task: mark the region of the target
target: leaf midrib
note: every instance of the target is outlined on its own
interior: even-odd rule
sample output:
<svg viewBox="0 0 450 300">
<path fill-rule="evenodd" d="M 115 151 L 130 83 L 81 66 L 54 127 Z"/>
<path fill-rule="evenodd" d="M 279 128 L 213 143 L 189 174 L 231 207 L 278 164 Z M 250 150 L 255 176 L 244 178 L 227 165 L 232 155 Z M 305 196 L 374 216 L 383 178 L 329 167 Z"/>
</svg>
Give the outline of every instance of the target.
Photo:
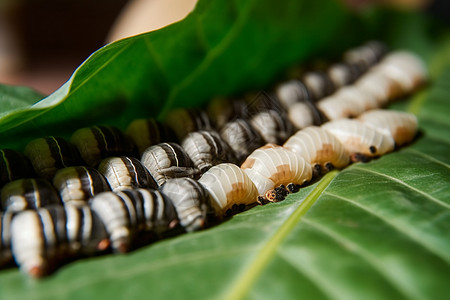
<svg viewBox="0 0 450 300">
<path fill-rule="evenodd" d="M 275 253 L 280 245 L 292 231 L 306 213 L 316 201 L 322 193 L 329 185 L 333 179 L 337 176 L 338 171 L 334 170 L 324 176 L 318 184 L 305 199 L 292 213 L 285 221 L 266 242 L 262 244 L 261 250 L 255 254 L 255 258 L 246 265 L 243 270 L 235 279 L 227 290 L 226 294 L 220 299 L 229 300 L 242 299 L 248 292 L 260 275 L 264 269 L 272 259 Z"/>
</svg>

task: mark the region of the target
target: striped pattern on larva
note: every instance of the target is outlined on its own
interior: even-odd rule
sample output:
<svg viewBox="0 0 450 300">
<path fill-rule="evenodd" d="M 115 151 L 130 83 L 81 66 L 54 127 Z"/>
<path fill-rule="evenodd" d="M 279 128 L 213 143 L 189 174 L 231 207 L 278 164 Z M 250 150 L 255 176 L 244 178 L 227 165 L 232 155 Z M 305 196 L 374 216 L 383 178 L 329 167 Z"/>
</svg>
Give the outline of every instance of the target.
<svg viewBox="0 0 450 300">
<path fill-rule="evenodd" d="M 3 211 L 20 211 L 28 209 L 35 209 L 53 204 L 61 204 L 61 200 L 56 190 L 47 180 L 40 178 L 35 178 L 31 179 L 21 179 L 10 182 L 4 186 L 1 192 L 1 203 Z"/>
<path fill-rule="evenodd" d="M 189 133 L 194 131 L 203 130 L 209 130 L 213 129 L 208 115 L 205 111 L 197 109 L 190 109 L 178 108 L 180 109 L 175 109 L 169 112 L 165 119 L 165 123 L 174 131 L 177 137 L 180 141 Z"/>
<path fill-rule="evenodd" d="M 10 225 L 11 227 L 11 222 L 15 214 L 14 212 L 0 212 L 0 267 L 8 264 L 12 261 L 11 242 L 11 232 Z"/>
<path fill-rule="evenodd" d="M 106 178 L 113 192 L 123 189 L 140 188 L 149 188 L 156 189 L 158 186 L 154 178 L 150 174 L 143 164 L 137 159 L 132 157 L 122 156 L 120 157 L 109 157 L 102 160 L 98 168 L 99 172 Z"/>
<path fill-rule="evenodd" d="M 136 146 L 139 153 L 142 154 L 144 150 L 153 145 L 158 144 L 164 142 L 176 142 L 177 140 L 174 132 L 167 125 L 160 122 L 154 119 L 137 119 L 132 121 L 127 128 L 126 133 L 129 136 Z"/>
<path fill-rule="evenodd" d="M 292 105 L 288 110 L 288 118 L 289 118 L 296 129 L 302 129 L 311 126 L 315 123 L 314 121 L 313 112 L 309 105 L 303 102 L 297 102 Z"/>
<path fill-rule="evenodd" d="M 197 169 L 198 169 L 203 173 L 213 166 L 225 162 L 235 162 L 236 160 L 230 147 L 225 143 L 217 132 L 212 130 L 207 131 L 203 130 L 189 133 L 182 142 L 181 145 L 191 159 Z"/>
<path fill-rule="evenodd" d="M 145 150 L 141 158 L 141 162 L 148 170 L 159 186 L 163 185 L 168 179 L 182 177 L 188 177 L 192 178 L 198 174 L 199 170 L 194 167 L 193 163 L 182 147 L 180 145 L 173 143 L 160 143 L 160 144 L 152 146 Z"/>
<path fill-rule="evenodd" d="M 290 185 L 299 186 L 311 180 L 312 176 L 312 170 L 311 165 L 300 156 L 289 150 L 279 146 L 273 145 L 267 145 L 257 149 L 245 160 L 241 167 L 247 174 L 254 183 L 260 196 L 264 196 L 268 200 L 276 200 L 269 194 L 277 187 L 281 185 L 287 186 Z"/>
<path fill-rule="evenodd" d="M 69 167 L 61 169 L 56 173 L 53 180 L 53 184 L 59 192 L 61 199 L 64 204 L 79 205 L 87 204 L 89 199 L 99 193 L 106 191 L 110 191 L 110 187 L 107 181 L 101 173 L 92 167 L 76 166 L 78 167 Z"/>
<path fill-rule="evenodd" d="M 70 140 L 77 148 L 81 156 L 88 166 L 94 167 L 104 158 L 110 156 L 133 155 L 135 152 L 134 146 L 130 139 L 120 130 L 118 128 L 111 126 L 92 126 L 94 127 L 81 128 L 74 132 Z"/>
<path fill-rule="evenodd" d="M 0 149 L 0 189 L 7 183 L 19 179 L 36 177 L 32 166 L 28 159 L 21 153 L 17 151 L 9 149 Z"/>
<path fill-rule="evenodd" d="M 251 125 L 260 135 L 263 139 L 265 143 L 269 143 L 278 144 L 282 143 L 292 134 L 293 130 L 293 126 L 285 114 L 280 112 L 273 109 L 269 109 L 267 110 L 258 112 L 250 117 L 250 121 Z"/>
<path fill-rule="evenodd" d="M 177 178 L 168 180 L 160 189 L 161 193 L 168 197 L 175 207 L 181 226 L 188 232 L 196 231 L 206 226 L 208 210 L 208 193 L 198 181 L 185 177 L 183 178 Z"/>
<path fill-rule="evenodd" d="M 248 176 L 242 169 L 235 165 L 230 163 L 223 163 L 213 167 L 206 172 L 202 176 L 198 181 L 208 191 L 210 200 L 209 205 L 215 210 L 215 215 L 219 217 L 244 210 L 250 206 L 256 203 L 259 194 L 254 184 Z"/>
<path fill-rule="evenodd" d="M 322 127 L 336 137 L 344 146 L 350 155 L 353 162 L 354 161 L 364 161 L 371 157 L 375 157 L 393 151 L 394 147 L 393 139 L 388 137 L 371 127 L 356 120 L 346 119 L 341 119 L 339 120 L 331 121 L 322 125 Z"/>
<path fill-rule="evenodd" d="M 178 222 L 177 216 L 174 206 L 163 194 L 156 190 L 146 189 L 126 189 L 116 192 L 107 192 L 101 193 L 92 198 L 90 205 L 93 211 L 97 213 L 104 224 L 111 240 L 111 246 L 114 251 L 122 253 L 129 251 L 132 245 L 133 239 L 137 233 L 160 234 L 174 227 Z"/>
<path fill-rule="evenodd" d="M 264 141 L 260 135 L 251 125 L 247 120 L 240 118 L 234 120 L 227 123 L 222 129 L 220 133 L 223 140 L 231 147 L 235 154 L 238 164 L 244 161 L 247 156 L 254 150 L 264 145 Z"/>
<path fill-rule="evenodd" d="M 35 139 L 26 145 L 24 153 L 30 160 L 38 176 L 50 180 L 53 178 L 58 169 L 71 166 L 84 165 L 80 155 L 76 147 L 64 139 L 57 137 L 50 136 L 48 137 Z"/>
<path fill-rule="evenodd" d="M 11 246 L 13 255 L 16 262 L 23 271 L 34 277 L 40 277 L 52 270 L 57 262 L 69 255 L 92 254 L 106 249 L 109 244 L 106 233 L 102 224 L 87 206 L 81 207 L 70 206 L 66 207 L 62 206 L 51 206 L 37 210 L 29 210 L 21 212 L 14 217 L 11 224 Z"/>
<path fill-rule="evenodd" d="M 298 131 L 287 140 L 283 147 L 292 151 L 300 155 L 316 169 L 317 164 L 321 170 L 329 171 L 334 168 L 343 168 L 349 164 L 350 162 L 348 153 L 338 139 L 323 128 L 315 126 L 311 126 L 299 131 Z"/>
<path fill-rule="evenodd" d="M 383 133 L 388 136 L 391 136 L 398 147 L 412 141 L 417 132 L 418 128 L 418 122 L 416 116 L 410 113 L 395 111 L 377 110 L 373 110 L 363 114 L 358 117 L 358 120 L 367 125 Z"/>
</svg>

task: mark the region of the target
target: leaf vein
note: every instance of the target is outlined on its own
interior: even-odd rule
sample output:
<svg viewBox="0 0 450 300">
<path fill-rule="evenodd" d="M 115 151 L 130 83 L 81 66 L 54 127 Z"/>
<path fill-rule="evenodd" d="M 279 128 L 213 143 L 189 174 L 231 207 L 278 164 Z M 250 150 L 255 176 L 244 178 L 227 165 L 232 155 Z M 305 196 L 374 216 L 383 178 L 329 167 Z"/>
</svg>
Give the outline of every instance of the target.
<svg viewBox="0 0 450 300">
<path fill-rule="evenodd" d="M 381 177 L 384 177 L 392 181 L 396 182 L 417 193 L 423 196 L 427 199 L 439 205 L 448 209 L 450 209 L 450 205 L 436 198 L 431 195 L 424 192 L 396 178 L 386 174 L 381 173 L 377 171 L 360 167 L 354 165 L 352 169 L 354 169 L 370 173 L 372 173 Z"/>
<path fill-rule="evenodd" d="M 363 210 L 376 217 L 392 228 L 406 236 L 408 236 L 412 241 L 428 250 L 435 255 L 450 264 L 450 257 L 448 257 L 448 253 L 445 251 L 441 251 L 432 247 L 432 245 L 425 243 L 421 237 L 416 235 L 414 232 L 409 230 L 410 227 L 404 226 L 394 218 L 389 219 L 369 207 L 365 206 L 360 203 L 348 198 L 335 194 L 331 193 L 327 191 L 323 193 L 349 203 Z"/>
</svg>

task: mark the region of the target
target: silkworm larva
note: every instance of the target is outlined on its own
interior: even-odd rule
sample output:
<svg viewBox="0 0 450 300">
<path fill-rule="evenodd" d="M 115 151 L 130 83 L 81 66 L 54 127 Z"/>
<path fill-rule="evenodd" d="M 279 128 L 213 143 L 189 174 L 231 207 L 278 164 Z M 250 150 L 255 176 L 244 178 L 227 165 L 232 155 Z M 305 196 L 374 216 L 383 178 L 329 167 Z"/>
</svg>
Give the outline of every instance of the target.
<svg viewBox="0 0 450 300">
<path fill-rule="evenodd" d="M 9 149 L 0 149 L 0 189 L 7 183 L 18 179 L 29 178 L 35 177 L 35 173 L 31 164 L 29 161 L 24 155 L 17 151 Z"/>
<path fill-rule="evenodd" d="M 312 96 L 310 92 L 303 82 L 293 79 L 295 80 L 290 80 L 280 84 L 275 88 L 275 93 L 280 102 L 285 109 L 289 109 L 293 105 L 299 102 L 304 102 L 312 100 Z"/>
<path fill-rule="evenodd" d="M 153 145 L 158 144 L 164 142 L 177 142 L 177 139 L 172 129 L 166 125 L 154 119 L 137 119 L 130 123 L 126 131 L 127 135 L 131 138 L 136 145 L 138 150 L 141 155 L 144 150 Z"/>
<path fill-rule="evenodd" d="M 122 156 L 120 157 L 109 157 L 102 160 L 98 168 L 99 172 L 106 178 L 112 190 L 117 191 L 122 189 L 141 188 L 149 188 L 156 189 L 158 186 L 154 178 L 150 174 L 143 164 L 138 159 L 131 157 Z"/>
<path fill-rule="evenodd" d="M 344 146 L 350 155 L 352 161 L 365 161 L 370 158 L 382 155 L 393 150 L 394 148 L 394 143 L 392 138 L 390 138 L 369 126 L 355 120 L 345 119 L 341 119 L 339 120 L 331 121 L 321 126 L 328 131 L 338 139 Z"/>
<path fill-rule="evenodd" d="M 234 152 L 236 156 L 237 162 L 240 163 L 254 150 L 264 145 L 264 141 L 258 132 L 251 126 L 249 122 L 241 118 L 239 118 L 234 120 L 227 123 L 221 130 L 220 134 L 223 140 L 231 147 Z"/>
<path fill-rule="evenodd" d="M 162 143 L 150 147 L 144 151 L 141 160 L 142 164 L 146 167 L 159 186 L 163 185 L 168 179 L 182 177 L 193 177 L 199 174 L 199 170 L 195 168 L 193 163 L 185 151 L 180 145 L 173 143 Z"/>
<path fill-rule="evenodd" d="M 298 102 L 294 104 L 288 109 L 288 117 L 289 119 L 296 129 L 302 129 L 306 127 L 310 126 L 314 124 L 313 112 L 310 108 L 309 105 L 303 102 Z"/>
<path fill-rule="evenodd" d="M 93 126 L 95 127 L 82 128 L 74 132 L 71 138 L 71 142 L 76 146 L 87 165 L 94 167 L 104 158 L 111 156 L 131 155 L 132 157 L 135 153 L 135 147 L 129 138 L 121 131 L 118 128 L 110 126 Z"/>
<path fill-rule="evenodd" d="M 189 133 L 194 131 L 203 130 L 211 130 L 212 128 L 210 120 L 206 112 L 202 110 L 196 109 L 187 109 L 179 108 L 181 109 L 176 109 L 169 112 L 165 119 L 165 123 L 174 131 L 180 141 Z"/>
<path fill-rule="evenodd" d="M 372 127 L 388 136 L 393 138 L 397 146 L 403 145 L 412 141 L 417 133 L 418 129 L 418 122 L 416 116 L 410 113 L 387 110 L 372 110 L 359 116 L 358 120 L 371 127 Z"/>
<path fill-rule="evenodd" d="M 350 84 L 354 82 L 358 77 L 360 75 L 356 66 L 352 64 L 348 63 L 337 63 L 332 65 L 328 68 L 327 73 L 333 84 L 337 89 Z"/>
<path fill-rule="evenodd" d="M 61 199 L 64 204 L 79 205 L 86 205 L 89 199 L 99 193 L 106 191 L 110 191 L 110 186 L 102 174 L 94 168 L 90 167 L 76 166 L 78 167 L 68 167 L 60 170 L 54 175 L 53 184 L 59 192 Z"/>
<path fill-rule="evenodd" d="M 213 167 L 203 174 L 199 181 L 209 192 L 210 205 L 213 207 L 216 215 L 220 217 L 244 210 L 248 207 L 256 203 L 259 194 L 254 184 L 248 176 L 242 169 L 235 165 L 230 163 L 223 163 Z"/>
<path fill-rule="evenodd" d="M 352 86 L 342 88 L 331 96 L 325 98 L 318 102 L 317 106 L 329 120 L 334 120 L 344 118 L 355 117 L 367 110 L 376 108 L 378 107 L 378 103 L 376 99 L 373 95 L 362 92 L 359 88 Z"/>
<path fill-rule="evenodd" d="M 34 209 L 53 204 L 57 204 L 61 205 L 61 200 L 55 188 L 47 180 L 40 178 L 36 178 L 32 179 L 21 179 L 10 182 L 4 186 L 1 192 L 1 201 L 3 210 L 12 211 L 20 211 L 28 209 Z"/>
<path fill-rule="evenodd" d="M 161 193 L 168 197 L 172 202 L 177 212 L 178 217 L 183 228 L 188 232 L 196 231 L 206 226 L 209 209 L 207 205 L 208 199 L 208 193 L 202 185 L 196 181 L 190 178 L 177 178 L 168 180 L 160 189 Z"/>
<path fill-rule="evenodd" d="M 71 166 L 84 165 L 84 163 L 76 147 L 64 139 L 57 137 L 50 136 L 48 137 L 36 139 L 27 144 L 24 153 L 30 160 L 38 176 L 46 179 L 51 180 L 58 169 Z"/>
<path fill-rule="evenodd" d="M 278 201 L 283 199 L 285 195 L 281 194 L 275 192 L 275 188 L 281 185 L 286 186 L 292 192 L 296 191 L 300 186 L 312 179 L 312 169 L 310 164 L 300 156 L 289 150 L 279 146 L 273 145 L 267 145 L 252 152 L 241 166 L 255 185 L 258 191 L 259 195 L 264 197 L 270 201 Z"/>
<path fill-rule="evenodd" d="M 83 254 L 91 254 L 95 252 L 104 251 L 109 245 L 105 229 L 103 225 L 95 214 L 87 206 L 81 207 L 70 206 L 66 207 L 60 206 L 50 206 L 45 208 L 41 208 L 37 210 L 29 210 L 21 212 L 14 217 L 11 224 L 11 246 L 13 255 L 16 262 L 23 271 L 34 277 L 40 277 L 51 271 L 56 263 L 68 256 Z"/>
<path fill-rule="evenodd" d="M 10 228 L 12 219 L 15 214 L 14 212 L 0 212 L 0 267 L 8 264 L 12 261 L 11 244 L 11 230 Z"/>
<path fill-rule="evenodd" d="M 93 211 L 95 211 L 103 222 L 109 235 L 112 249 L 116 252 L 123 253 L 129 251 L 135 236 L 139 233 L 149 233 L 159 234 L 172 228 L 178 223 L 177 215 L 172 203 L 162 194 L 158 190 L 144 189 L 125 189 L 118 192 L 105 192 L 97 195 L 92 199 L 90 204 Z"/>
<path fill-rule="evenodd" d="M 217 97 L 212 100 L 209 104 L 207 108 L 207 112 L 213 126 L 218 130 L 222 129 L 225 124 L 231 120 L 236 118 L 240 118 L 248 115 L 248 104 L 244 101 L 240 99 L 229 99 L 221 97 Z"/>
<path fill-rule="evenodd" d="M 312 71 L 314 72 L 309 72 L 305 74 L 302 78 L 303 82 L 311 93 L 315 101 L 331 94 L 335 89 L 335 88 L 331 80 L 326 73 L 319 71 Z"/>
<path fill-rule="evenodd" d="M 275 110 L 269 109 L 270 110 L 261 111 L 255 114 L 250 117 L 250 123 L 253 128 L 258 132 L 263 139 L 265 143 L 269 143 L 278 144 L 282 143 L 292 134 L 293 130 L 293 125 L 285 115 L 280 113 Z"/>
<path fill-rule="evenodd" d="M 203 173 L 213 166 L 225 162 L 235 162 L 236 160 L 233 152 L 228 144 L 227 145 L 216 131 L 198 131 L 189 133 L 183 141 L 181 145 L 191 159 L 195 166 L 197 168 Z"/>
<path fill-rule="evenodd" d="M 287 140 L 283 147 L 288 149 L 298 154 L 311 164 L 314 170 L 320 175 L 321 170 L 329 171 L 334 168 L 343 168 L 350 163 L 349 155 L 339 140 L 323 128 L 315 126 L 312 126 L 298 131 Z"/>
</svg>

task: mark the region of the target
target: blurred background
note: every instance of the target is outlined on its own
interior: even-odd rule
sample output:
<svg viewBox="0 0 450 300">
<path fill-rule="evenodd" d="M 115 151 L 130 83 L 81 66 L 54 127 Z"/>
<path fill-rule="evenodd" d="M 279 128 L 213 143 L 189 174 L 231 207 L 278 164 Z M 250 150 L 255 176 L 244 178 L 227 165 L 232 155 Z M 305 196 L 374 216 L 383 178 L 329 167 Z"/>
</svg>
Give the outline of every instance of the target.
<svg viewBox="0 0 450 300">
<path fill-rule="evenodd" d="M 128 36 L 156 29 L 181 19 L 187 15 L 194 7 L 197 0 L 99 0 L 95 1 L 83 0 L 0 0 L 0 83 L 16 85 L 23 85 L 31 87 L 43 94 L 48 95 L 68 80 L 73 71 L 93 52 L 109 42 Z M 358 10 L 367 9 L 370 5 L 377 4 L 395 6 L 404 9 L 410 9 L 421 10 L 448 21 L 450 14 L 450 1 L 444 0 L 341 0 L 353 9 Z"/>
</svg>

